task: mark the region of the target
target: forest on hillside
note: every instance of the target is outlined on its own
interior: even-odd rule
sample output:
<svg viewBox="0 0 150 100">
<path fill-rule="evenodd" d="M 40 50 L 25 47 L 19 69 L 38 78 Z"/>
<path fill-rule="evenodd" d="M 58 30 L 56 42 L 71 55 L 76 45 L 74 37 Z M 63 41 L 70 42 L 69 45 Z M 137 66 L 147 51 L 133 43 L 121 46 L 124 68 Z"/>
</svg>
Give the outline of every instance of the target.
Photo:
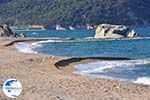
<svg viewBox="0 0 150 100">
<path fill-rule="evenodd" d="M 150 0 L 6 0 L 0 0 L 0 23 L 3 24 L 3 23 L 13 25 L 22 25 L 37 24 L 41 24 L 48 27 L 52 26 L 56 24 L 69 25 L 75 26 L 76 25 L 85 25 L 88 23 L 93 24 L 108 23 L 115 24 L 136 25 L 141 25 L 150 23 Z"/>
</svg>

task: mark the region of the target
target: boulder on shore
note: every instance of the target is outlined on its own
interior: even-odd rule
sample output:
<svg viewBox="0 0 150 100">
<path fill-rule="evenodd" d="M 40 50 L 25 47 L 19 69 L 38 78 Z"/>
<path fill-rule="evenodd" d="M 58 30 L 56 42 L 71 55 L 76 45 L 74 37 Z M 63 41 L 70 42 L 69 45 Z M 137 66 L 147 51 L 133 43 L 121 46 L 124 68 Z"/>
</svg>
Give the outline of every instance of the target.
<svg viewBox="0 0 150 100">
<path fill-rule="evenodd" d="M 13 32 L 11 28 L 7 25 L 0 25 L 0 36 L 3 37 L 25 37 L 27 36 L 23 33 L 24 34 L 18 34 Z"/>
<path fill-rule="evenodd" d="M 0 25 L 0 36 L 13 36 L 14 33 L 13 32 L 9 26 L 7 25 Z"/>
<path fill-rule="evenodd" d="M 97 27 L 96 32 L 95 38 L 104 38 L 102 39 L 107 38 L 125 38 L 127 33 L 129 30 L 129 28 L 123 25 L 116 25 L 106 24 L 102 24 Z"/>
</svg>

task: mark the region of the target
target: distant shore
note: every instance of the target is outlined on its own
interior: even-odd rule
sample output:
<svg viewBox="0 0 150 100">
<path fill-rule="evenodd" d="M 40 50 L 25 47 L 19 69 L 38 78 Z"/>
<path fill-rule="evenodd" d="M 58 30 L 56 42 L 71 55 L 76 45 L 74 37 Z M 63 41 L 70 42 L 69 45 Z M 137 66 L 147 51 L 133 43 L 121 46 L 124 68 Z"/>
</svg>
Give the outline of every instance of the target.
<svg viewBox="0 0 150 100">
<path fill-rule="evenodd" d="M 73 66 L 77 64 L 91 62 L 95 61 L 100 59 L 83 59 L 69 60 L 69 62 L 62 61 L 65 60 L 70 59 L 72 58 L 64 57 L 60 57 L 52 56 L 41 54 L 27 54 L 12 50 L 14 48 L 13 44 L 17 42 L 37 41 L 46 40 L 44 39 L 34 39 L 30 38 L 25 39 L 19 38 L 21 39 L 13 38 L 0 38 L 0 66 L 1 70 L 0 75 L 0 84 L 3 84 L 4 81 L 10 78 L 15 78 L 21 81 L 21 82 L 23 86 L 23 90 L 22 94 L 15 100 L 22 100 L 20 99 L 31 100 L 53 100 L 63 99 L 66 100 L 92 100 L 90 99 L 97 100 L 108 100 L 112 99 L 125 100 L 141 100 L 144 98 L 145 100 L 149 100 L 150 98 L 150 86 L 134 84 L 108 80 L 104 79 L 91 78 L 84 76 L 76 75 L 72 73 L 74 70 Z M 0 97 L 2 100 L 4 99 L 9 100 L 2 92 L 2 90 L 0 90 Z M 65 66 L 59 68 L 57 65 Z M 57 62 L 62 62 L 63 63 L 59 63 Z"/>
</svg>

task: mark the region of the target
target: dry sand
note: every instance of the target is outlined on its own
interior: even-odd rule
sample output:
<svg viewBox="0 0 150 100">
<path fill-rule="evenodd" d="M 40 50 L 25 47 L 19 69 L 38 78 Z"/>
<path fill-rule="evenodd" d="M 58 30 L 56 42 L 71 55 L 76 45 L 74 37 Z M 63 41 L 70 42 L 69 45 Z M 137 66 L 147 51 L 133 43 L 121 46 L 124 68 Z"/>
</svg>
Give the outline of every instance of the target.
<svg viewBox="0 0 150 100">
<path fill-rule="evenodd" d="M 69 58 L 61 57 L 57 57 L 45 55 L 38 55 L 21 53 L 13 50 L 13 46 L 6 47 L 4 46 L 12 41 L 16 39 L 6 38 L 0 38 L 0 86 L 1 84 L 1 87 L 5 80 L 9 79 L 10 78 L 15 78 L 21 81 L 23 87 L 23 91 L 20 96 L 15 99 L 16 100 L 150 100 L 150 86 L 139 85 L 135 84 L 121 82 L 108 80 L 104 79 L 91 78 L 84 76 L 76 75 L 72 74 L 73 68 L 72 66 L 76 64 L 88 62 L 94 60 L 89 60 L 89 59 L 77 62 L 71 63 L 69 63 L 65 68 L 61 68 L 59 69 L 55 67 L 56 63 L 64 59 L 68 59 Z M 1 88 L 0 91 L 0 100 L 12 100 L 5 96 Z"/>
</svg>

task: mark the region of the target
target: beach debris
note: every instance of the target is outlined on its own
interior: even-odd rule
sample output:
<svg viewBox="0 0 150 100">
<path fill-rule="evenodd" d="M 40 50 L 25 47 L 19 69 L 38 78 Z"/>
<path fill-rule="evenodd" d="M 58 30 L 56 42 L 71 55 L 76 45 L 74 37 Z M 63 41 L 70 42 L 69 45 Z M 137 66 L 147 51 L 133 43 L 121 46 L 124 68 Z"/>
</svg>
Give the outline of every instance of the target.
<svg viewBox="0 0 150 100">
<path fill-rule="evenodd" d="M 95 38 L 104 38 L 102 39 L 107 38 L 125 38 L 127 33 L 129 30 L 129 28 L 123 25 L 116 25 L 106 24 L 102 24 L 98 26 L 96 30 Z"/>
</svg>

